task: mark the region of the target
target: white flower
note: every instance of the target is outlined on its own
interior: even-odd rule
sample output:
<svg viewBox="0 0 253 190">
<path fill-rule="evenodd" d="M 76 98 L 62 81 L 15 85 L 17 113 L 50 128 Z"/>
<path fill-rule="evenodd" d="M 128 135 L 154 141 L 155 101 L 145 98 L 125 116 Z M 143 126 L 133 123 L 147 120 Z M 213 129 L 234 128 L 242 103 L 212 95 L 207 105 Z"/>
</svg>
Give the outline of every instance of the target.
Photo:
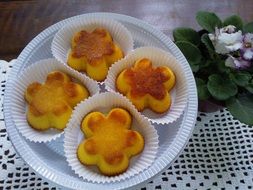
<svg viewBox="0 0 253 190">
<path fill-rule="evenodd" d="M 237 69 L 241 69 L 248 68 L 251 64 L 251 62 L 247 60 L 242 59 L 241 57 L 237 58 L 232 57 L 234 56 L 229 55 L 225 62 L 225 64 L 228 68 L 229 67 Z"/>
<path fill-rule="evenodd" d="M 215 50 L 217 53 L 224 54 L 235 51 L 241 48 L 242 46 L 242 33 L 240 30 L 237 32 L 235 31 L 236 27 L 231 25 L 229 25 L 220 29 L 216 28 L 215 29 L 215 34 L 208 34 L 210 39 L 212 42 L 215 48 Z"/>
</svg>

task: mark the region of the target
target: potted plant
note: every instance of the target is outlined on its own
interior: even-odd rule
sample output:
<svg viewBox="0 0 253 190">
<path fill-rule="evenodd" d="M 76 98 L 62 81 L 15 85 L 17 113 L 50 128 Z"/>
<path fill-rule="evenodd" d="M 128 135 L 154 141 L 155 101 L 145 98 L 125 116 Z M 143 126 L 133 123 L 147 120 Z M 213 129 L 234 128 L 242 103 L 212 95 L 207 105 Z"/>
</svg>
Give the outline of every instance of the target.
<svg viewBox="0 0 253 190">
<path fill-rule="evenodd" d="M 175 42 L 187 59 L 190 65 L 194 75 L 198 91 L 199 102 L 202 107 L 208 102 L 212 109 L 215 104 L 219 109 L 220 106 L 227 107 L 230 112 L 235 118 L 248 125 L 253 125 L 253 22 L 245 24 L 239 16 L 233 15 L 227 18 L 223 22 L 215 13 L 199 11 L 196 16 L 197 23 L 204 29 L 197 31 L 193 30 L 195 29 L 183 27 L 177 28 L 173 31 L 173 35 Z"/>
</svg>

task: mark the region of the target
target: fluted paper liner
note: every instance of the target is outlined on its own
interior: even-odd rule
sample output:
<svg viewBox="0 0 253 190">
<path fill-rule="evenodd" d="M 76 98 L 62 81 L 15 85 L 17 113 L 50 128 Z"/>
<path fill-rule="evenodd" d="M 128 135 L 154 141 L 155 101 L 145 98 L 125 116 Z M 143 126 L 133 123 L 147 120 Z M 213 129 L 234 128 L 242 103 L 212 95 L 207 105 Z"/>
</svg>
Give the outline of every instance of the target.
<svg viewBox="0 0 253 190">
<path fill-rule="evenodd" d="M 65 155 L 68 163 L 74 171 L 80 177 L 90 182 L 99 183 L 104 183 L 115 182 L 123 180 L 135 175 L 148 168 L 153 162 L 156 156 L 157 151 L 158 147 L 158 135 L 156 131 L 149 121 L 143 117 L 141 115 L 134 107 L 129 100 L 120 94 L 112 92 L 105 92 L 94 96 L 85 101 L 81 102 L 75 109 L 65 131 L 64 146 Z M 144 138 L 145 143 L 143 151 L 138 155 L 135 156 L 130 159 L 130 164 L 127 170 L 123 173 L 119 175 L 113 177 L 109 177 L 102 174 L 98 171 L 97 167 L 93 166 L 86 166 L 82 164 L 78 159 L 77 155 L 77 151 L 78 145 L 86 138 L 80 128 L 83 118 L 89 113 L 93 111 L 99 111 L 103 113 L 108 113 L 112 108 L 120 107 L 127 110 L 132 116 L 132 124 L 131 129 L 138 131 Z"/>
<path fill-rule="evenodd" d="M 174 73 L 176 77 L 176 83 L 172 90 L 169 93 L 172 99 L 172 104 L 168 111 L 162 114 L 155 113 L 148 108 L 141 112 L 144 116 L 154 123 L 161 124 L 166 124 L 171 123 L 178 119 L 183 112 L 186 106 L 187 102 L 187 83 L 184 71 L 182 67 L 175 57 L 168 52 L 158 48 L 152 47 L 141 47 L 136 49 L 129 54 L 124 58 L 115 63 L 110 69 L 107 77 L 105 81 L 105 86 L 108 91 L 117 91 L 116 86 L 116 79 L 119 74 L 125 69 L 133 66 L 137 60 L 144 58 L 151 60 L 153 66 L 157 67 L 158 66 L 166 66 L 170 68 Z"/>
<path fill-rule="evenodd" d="M 33 129 L 28 123 L 26 116 L 27 103 L 24 98 L 25 92 L 30 83 L 37 82 L 44 83 L 48 74 L 53 71 L 61 71 L 69 75 L 75 81 L 85 86 L 88 90 L 91 96 L 99 92 L 99 88 L 96 82 L 87 77 L 83 76 L 83 75 L 67 66 L 60 63 L 54 59 L 45 59 L 37 62 L 32 65 L 26 69 L 24 71 L 19 77 L 17 77 L 13 87 L 12 102 L 12 111 L 13 119 L 17 128 L 22 135 L 29 140 L 35 142 L 48 142 L 57 138 L 61 136 L 64 133 L 55 129 L 50 129 L 45 131 L 41 131 Z"/>
<path fill-rule="evenodd" d="M 107 29 L 109 33 L 110 33 L 112 37 L 114 42 L 121 48 L 124 53 L 124 55 L 127 55 L 132 49 L 133 51 L 133 40 L 131 35 L 129 31 L 120 23 L 114 20 L 106 19 L 105 18 L 91 17 L 92 18 L 82 19 L 78 19 L 74 20 L 70 23 L 65 26 L 60 30 L 57 32 L 53 40 L 51 48 L 53 56 L 62 63 L 67 64 L 67 62 L 68 54 L 71 48 L 71 39 L 73 38 L 74 34 L 82 30 L 85 30 L 90 32 L 99 27 L 101 27 Z"/>
</svg>

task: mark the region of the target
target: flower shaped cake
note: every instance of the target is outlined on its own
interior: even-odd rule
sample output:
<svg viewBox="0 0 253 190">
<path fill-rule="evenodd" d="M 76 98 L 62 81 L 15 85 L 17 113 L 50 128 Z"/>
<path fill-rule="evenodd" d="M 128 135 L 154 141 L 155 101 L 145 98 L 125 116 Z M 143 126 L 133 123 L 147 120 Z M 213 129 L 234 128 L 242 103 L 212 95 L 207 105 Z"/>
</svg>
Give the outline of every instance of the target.
<svg viewBox="0 0 253 190">
<path fill-rule="evenodd" d="M 35 82 L 29 85 L 26 90 L 25 94 L 25 98 L 28 103 L 27 119 L 31 127 L 38 130 L 46 130 L 50 128 L 55 128 L 60 130 L 64 129 L 71 115 L 73 109 L 77 103 L 89 96 L 89 93 L 86 88 L 76 83 L 72 82 L 69 76 L 59 71 L 55 71 L 48 74 L 45 84 L 42 84 Z"/>
<path fill-rule="evenodd" d="M 138 111 L 142 111 L 146 108 L 149 108 L 155 112 L 160 113 L 164 113 L 170 108 L 171 104 L 171 98 L 169 92 L 174 86 L 176 81 L 174 73 L 172 72 L 170 68 L 164 66 L 156 67 L 157 68 L 152 67 L 152 63 L 149 59 L 143 58 L 143 59 L 136 61 L 135 65 L 131 68 L 125 69 L 119 74 L 116 80 L 116 87 L 118 91 L 129 98 L 136 107 Z"/>
<path fill-rule="evenodd" d="M 92 112 L 85 117 L 82 122 L 81 128 L 83 132 L 86 136 L 86 140 L 85 140 L 79 144 L 77 152 L 78 158 L 82 164 L 89 165 L 97 165 L 102 174 L 109 176 L 112 176 L 120 174 L 127 170 L 129 163 L 129 159 L 133 156 L 139 154 L 143 150 L 144 146 L 144 140 L 142 136 L 136 131 L 130 130 L 131 124 L 131 117 L 129 113 L 125 110 L 120 108 L 114 108 L 109 112 L 107 116 L 99 112 Z"/>
<path fill-rule="evenodd" d="M 71 43 L 72 49 L 69 55 L 68 60 L 68 65 L 73 68 L 79 71 L 83 71 L 87 73 L 87 75 L 97 81 L 101 81 L 105 79 L 109 68 L 112 64 L 123 57 L 123 53 L 121 49 L 114 43 L 111 36 L 107 30 L 100 28 L 98 28 L 90 33 L 84 30 L 81 31 L 75 34 L 73 38 Z"/>
</svg>

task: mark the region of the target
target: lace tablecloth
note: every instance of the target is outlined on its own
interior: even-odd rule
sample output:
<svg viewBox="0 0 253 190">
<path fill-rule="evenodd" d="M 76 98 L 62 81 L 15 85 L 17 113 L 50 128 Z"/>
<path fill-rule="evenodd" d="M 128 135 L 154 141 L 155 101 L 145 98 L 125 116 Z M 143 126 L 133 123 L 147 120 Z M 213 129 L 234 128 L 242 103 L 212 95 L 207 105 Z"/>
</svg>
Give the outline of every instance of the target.
<svg viewBox="0 0 253 190">
<path fill-rule="evenodd" d="M 252 126 L 245 125 L 234 119 L 230 113 L 225 109 L 212 113 L 198 113 L 197 122 L 192 136 L 186 148 L 176 161 L 164 172 L 151 181 L 141 186 L 140 190 L 167 189 L 231 189 L 253 189 L 253 130 Z M 37 176 L 24 162 L 16 153 L 9 139 L 5 128 L 2 105 L 5 86 L 8 74 L 14 61 L 8 63 L 0 60 L 0 90 L 1 94 L 0 99 L 0 104 L 1 108 L 0 115 L 0 189 L 60 189 L 49 182 Z"/>
</svg>

